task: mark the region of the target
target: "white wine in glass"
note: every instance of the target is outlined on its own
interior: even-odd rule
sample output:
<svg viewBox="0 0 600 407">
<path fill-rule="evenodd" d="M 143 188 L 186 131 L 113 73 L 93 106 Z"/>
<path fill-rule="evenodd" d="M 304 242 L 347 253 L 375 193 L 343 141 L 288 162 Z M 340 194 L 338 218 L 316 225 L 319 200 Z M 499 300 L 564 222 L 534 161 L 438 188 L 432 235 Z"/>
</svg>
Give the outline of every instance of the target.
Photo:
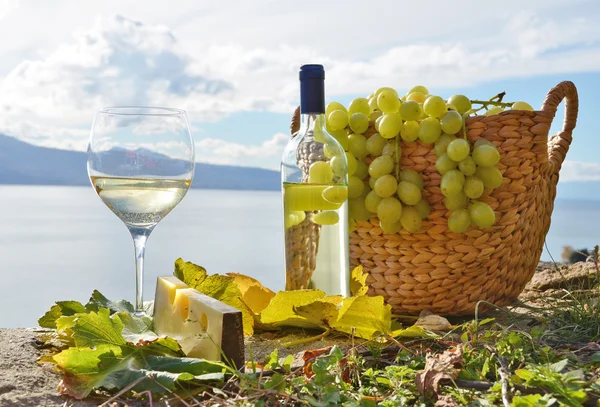
<svg viewBox="0 0 600 407">
<path fill-rule="evenodd" d="M 154 228 L 183 198 L 191 185 L 194 173 L 194 144 L 191 136 L 185 111 L 172 108 L 144 107 L 113 107 L 102 109 L 97 113 L 92 127 L 88 151 L 88 173 L 95 191 L 108 208 L 124 222 L 132 236 L 135 250 L 136 282 L 135 316 L 143 316 L 143 275 L 145 246 L 147 239 Z"/>
</svg>

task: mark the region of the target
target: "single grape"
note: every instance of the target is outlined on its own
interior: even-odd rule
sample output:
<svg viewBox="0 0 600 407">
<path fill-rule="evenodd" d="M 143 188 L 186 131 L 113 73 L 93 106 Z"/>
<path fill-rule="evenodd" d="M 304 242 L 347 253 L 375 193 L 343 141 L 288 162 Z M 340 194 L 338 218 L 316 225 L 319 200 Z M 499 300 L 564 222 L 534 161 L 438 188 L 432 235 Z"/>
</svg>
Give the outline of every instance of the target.
<svg viewBox="0 0 600 407">
<path fill-rule="evenodd" d="M 419 92 L 413 92 L 407 95 L 407 101 L 414 101 L 418 103 L 424 103 L 427 97 L 423 93 Z"/>
<path fill-rule="evenodd" d="M 339 214 L 335 211 L 323 211 L 316 213 L 311 216 L 311 221 L 316 224 L 321 225 L 333 225 L 339 223 Z"/>
<path fill-rule="evenodd" d="M 465 140 L 461 138 L 457 138 L 450 143 L 447 148 L 447 153 L 448 157 L 454 161 L 458 162 L 462 161 L 468 157 L 470 152 L 470 148 L 469 143 Z"/>
<path fill-rule="evenodd" d="M 456 139 L 454 136 L 446 134 L 442 134 L 439 139 L 435 142 L 434 149 L 434 153 L 435 153 L 437 157 L 439 157 L 445 153 L 446 153 L 447 149 L 447 147 L 450 143 L 451 142 Z"/>
<path fill-rule="evenodd" d="M 411 206 L 404 206 L 402 211 L 401 218 L 401 223 L 402 227 L 411 233 L 415 233 L 420 230 L 422 221 L 418 211 L 415 207 Z"/>
<path fill-rule="evenodd" d="M 367 179 L 365 178 L 369 175 L 368 168 L 369 168 L 367 164 L 361 160 L 357 160 L 357 167 L 354 173 L 354 177 L 355 176 L 362 180 Z"/>
<path fill-rule="evenodd" d="M 342 110 L 335 110 L 328 115 L 328 124 L 332 131 L 344 129 L 348 124 L 348 115 L 346 111 Z"/>
<path fill-rule="evenodd" d="M 345 177 L 349 168 L 348 163 L 346 157 L 341 155 L 342 154 L 337 154 L 332 157 L 329 162 L 329 166 L 330 166 L 334 175 L 338 177 Z"/>
<path fill-rule="evenodd" d="M 388 222 L 380 221 L 380 227 L 385 234 L 395 234 L 399 232 L 402 228 L 400 221 L 392 222 Z"/>
<path fill-rule="evenodd" d="M 447 111 L 458 111 L 458 110 L 454 105 L 450 103 L 446 103 L 446 107 Z"/>
<path fill-rule="evenodd" d="M 414 205 L 421 200 L 422 197 L 420 188 L 414 184 L 407 181 L 401 181 L 398 185 L 397 194 L 400 199 L 404 204 L 409 205 Z"/>
<path fill-rule="evenodd" d="M 400 132 L 401 137 L 404 141 L 411 142 L 415 141 L 418 137 L 420 125 L 417 121 L 412 120 L 410 121 L 405 121 L 402 125 Z"/>
<path fill-rule="evenodd" d="M 366 157 L 368 153 L 366 147 L 367 138 L 360 134 L 354 133 L 348 136 L 349 144 L 349 151 L 353 154 L 355 158 L 360 159 Z"/>
<path fill-rule="evenodd" d="M 298 213 L 302 211 L 291 211 L 290 213 L 286 213 L 284 219 L 284 225 L 285 229 L 289 229 L 291 227 L 299 224 L 299 218 L 297 214 Z"/>
<path fill-rule="evenodd" d="M 399 111 L 402 118 L 406 121 L 413 121 L 419 119 L 421 115 L 421 109 L 418 103 L 414 101 L 407 101 L 402 103 Z"/>
<path fill-rule="evenodd" d="M 333 144 L 329 143 L 328 143 L 323 146 L 323 154 L 324 154 L 326 158 L 330 159 L 337 153 L 336 148 Z"/>
<path fill-rule="evenodd" d="M 352 114 L 349 120 L 349 125 L 352 130 L 356 133 L 364 133 L 368 129 L 369 121 L 368 115 L 361 112 L 357 112 Z"/>
<path fill-rule="evenodd" d="M 327 106 L 325 112 L 327 117 L 328 116 L 334 111 L 337 110 L 341 110 L 347 113 L 347 108 L 346 110 L 345 106 L 338 102 L 330 102 Z"/>
<path fill-rule="evenodd" d="M 376 191 L 370 191 L 365 198 L 365 205 L 366 209 L 370 212 L 375 213 L 377 212 L 377 208 L 382 199 L 381 197 L 377 195 Z"/>
<path fill-rule="evenodd" d="M 396 114 L 392 113 L 393 114 L 384 114 L 382 119 L 379 125 L 379 132 L 381 136 L 387 139 L 390 139 L 396 136 L 399 132 L 402 125 L 402 120 L 400 116 Z"/>
<path fill-rule="evenodd" d="M 429 117 L 421 121 L 418 134 L 418 138 L 424 143 L 428 144 L 433 143 L 438 140 L 441 135 L 441 127 L 440 122 L 437 118 Z"/>
<path fill-rule="evenodd" d="M 444 198 L 444 202 L 445 206 L 448 210 L 453 211 L 467 207 L 468 202 L 468 198 L 462 189 L 459 192 L 453 195 L 447 196 Z"/>
<path fill-rule="evenodd" d="M 369 120 L 371 121 L 375 121 L 384 114 L 381 111 L 377 110 L 375 110 L 369 115 Z"/>
<path fill-rule="evenodd" d="M 440 96 L 435 96 L 433 95 L 428 97 L 425 101 L 423 105 L 423 110 L 428 116 L 436 118 L 441 118 L 447 110 L 445 102 Z"/>
<path fill-rule="evenodd" d="M 330 133 L 342 147 L 343 149 L 347 151 L 349 146 L 348 135 L 346 131 L 347 130 L 335 130 L 337 131 L 333 131 Z"/>
<path fill-rule="evenodd" d="M 483 144 L 494 146 L 495 148 L 495 146 L 491 141 L 484 139 L 480 139 L 475 142 L 474 147 L 479 147 L 481 145 L 485 145 Z"/>
<path fill-rule="evenodd" d="M 458 163 L 449 158 L 448 154 L 444 152 L 436 161 L 436 170 L 442 175 L 446 174 L 448 171 L 456 169 L 458 165 Z"/>
<path fill-rule="evenodd" d="M 359 197 L 362 193 L 364 189 L 365 186 L 362 180 L 355 176 L 350 176 L 348 180 L 348 197 L 350 198 L 354 198 Z"/>
<path fill-rule="evenodd" d="M 377 215 L 380 221 L 392 223 L 399 221 L 401 217 L 403 208 L 399 200 L 393 197 L 385 197 L 379 204 L 377 210 Z"/>
<path fill-rule="evenodd" d="M 381 119 L 382 121 L 384 115 L 383 114 L 375 120 L 374 126 L 376 131 L 379 131 L 379 124 L 381 123 Z"/>
<path fill-rule="evenodd" d="M 479 227 L 484 228 L 491 227 L 495 222 L 495 214 L 491 207 L 487 204 L 483 202 L 473 201 L 469 207 L 469 212 L 472 222 Z"/>
<path fill-rule="evenodd" d="M 346 152 L 346 156 L 347 166 L 348 176 L 352 176 L 355 172 L 357 168 L 357 161 L 353 154 L 349 152 Z"/>
<path fill-rule="evenodd" d="M 378 95 L 377 100 L 377 104 L 379 108 L 383 113 L 388 114 L 395 113 L 399 111 L 400 103 L 397 93 L 389 91 L 383 91 Z"/>
<path fill-rule="evenodd" d="M 424 187 L 424 183 L 422 178 L 420 174 L 414 170 L 410 169 L 402 169 L 400 172 L 399 177 L 399 181 L 407 181 L 419 187 L 419 189 L 423 189 Z"/>
<path fill-rule="evenodd" d="M 407 94 L 408 95 L 414 92 L 419 92 L 423 94 L 424 95 L 428 95 L 429 93 L 428 89 L 424 86 L 420 85 L 416 85 L 418 86 L 415 86 L 408 91 Z"/>
<path fill-rule="evenodd" d="M 370 114 L 371 110 L 367 99 L 365 98 L 357 98 L 353 100 L 352 100 L 348 108 L 348 112 L 350 116 L 355 113 L 359 112 L 364 114 L 368 116 Z"/>
<path fill-rule="evenodd" d="M 466 177 L 463 189 L 468 198 L 477 199 L 483 194 L 484 190 L 484 184 L 482 180 L 475 176 Z"/>
<path fill-rule="evenodd" d="M 331 183 L 334 175 L 332 168 L 327 162 L 323 161 L 317 161 L 312 164 L 309 168 L 309 175 L 308 182 L 318 184 L 326 184 Z"/>
<path fill-rule="evenodd" d="M 458 209 L 452 213 L 448 220 L 448 226 L 451 231 L 455 233 L 464 233 L 469 227 L 471 223 L 471 220 L 469 212 L 467 209 Z"/>
<path fill-rule="evenodd" d="M 497 106 L 491 108 L 484 113 L 485 116 L 488 116 L 498 114 L 503 112 L 505 110 L 501 107 Z"/>
<path fill-rule="evenodd" d="M 371 155 L 377 156 L 381 155 L 383 149 L 387 143 L 388 143 L 386 139 L 382 137 L 378 132 L 369 137 L 366 142 L 366 146 L 367 152 Z"/>
<path fill-rule="evenodd" d="M 378 179 L 374 177 L 370 177 L 369 180 L 368 184 L 369 184 L 370 189 L 374 190 L 376 180 Z"/>
<path fill-rule="evenodd" d="M 458 165 L 459 170 L 466 176 L 470 176 L 474 174 L 475 174 L 476 168 L 476 164 L 473 159 L 470 156 L 465 159 L 461 161 Z"/>
<path fill-rule="evenodd" d="M 377 90 L 374 95 L 376 97 L 377 97 L 383 92 L 389 92 L 393 93 L 396 98 L 399 96 L 396 90 L 392 88 L 388 87 L 384 87 L 377 89 Z"/>
<path fill-rule="evenodd" d="M 448 134 L 456 134 L 462 129 L 463 125 L 463 118 L 461 114 L 455 111 L 447 111 L 442 117 L 440 121 L 441 125 L 442 131 Z"/>
<path fill-rule="evenodd" d="M 349 199 L 348 207 L 349 215 L 354 220 L 362 222 L 367 221 L 371 217 L 371 213 L 366 209 L 364 200 L 361 196 L 356 198 Z"/>
<path fill-rule="evenodd" d="M 447 172 L 442 176 L 440 186 L 441 191 L 443 195 L 447 197 L 451 195 L 455 195 L 463 189 L 465 178 L 463 174 L 459 170 L 454 169 Z"/>
<path fill-rule="evenodd" d="M 487 145 L 481 145 L 474 148 L 472 155 L 475 162 L 478 166 L 485 167 L 492 167 L 496 165 L 500 160 L 500 156 L 498 151 L 495 146 Z"/>
<path fill-rule="evenodd" d="M 373 190 L 377 193 L 377 195 L 383 198 L 389 197 L 395 194 L 397 190 L 397 182 L 394 176 L 390 175 L 384 175 L 376 179 Z"/>
<path fill-rule="evenodd" d="M 344 185 L 334 185 L 329 187 L 328 187 L 323 190 L 322 197 L 327 201 L 332 203 L 339 204 L 344 203 L 348 198 L 348 188 Z"/>
<path fill-rule="evenodd" d="M 426 219 L 429 215 L 431 211 L 431 209 L 429 204 L 425 199 L 421 199 L 414 207 L 416 208 L 418 212 L 421 219 Z"/>
<path fill-rule="evenodd" d="M 485 188 L 491 189 L 495 189 L 499 187 L 502 183 L 503 177 L 500 171 L 497 167 L 477 167 L 475 174 L 478 178 L 482 180 Z"/>
<path fill-rule="evenodd" d="M 463 95 L 453 95 L 448 99 L 448 103 L 449 103 L 456 107 L 457 110 L 461 115 L 469 111 L 472 107 L 472 106 L 471 102 L 469 98 Z"/>
<path fill-rule="evenodd" d="M 532 106 L 529 104 L 525 102 L 521 101 L 516 101 L 511 107 L 512 110 L 521 110 L 532 111 L 534 110 Z"/>
<path fill-rule="evenodd" d="M 373 97 L 368 98 L 368 101 L 371 112 L 372 112 L 371 115 L 376 111 L 379 109 L 377 103 L 377 98 L 373 96 Z"/>
<path fill-rule="evenodd" d="M 394 141 L 389 141 L 384 147 L 382 151 L 382 155 L 390 156 L 394 159 L 396 158 L 397 148 L 399 152 L 400 150 L 400 146 L 395 143 Z"/>
<path fill-rule="evenodd" d="M 391 156 L 384 155 L 374 159 L 369 166 L 368 172 L 371 177 L 378 178 L 391 173 L 394 168 L 394 161 Z"/>
</svg>

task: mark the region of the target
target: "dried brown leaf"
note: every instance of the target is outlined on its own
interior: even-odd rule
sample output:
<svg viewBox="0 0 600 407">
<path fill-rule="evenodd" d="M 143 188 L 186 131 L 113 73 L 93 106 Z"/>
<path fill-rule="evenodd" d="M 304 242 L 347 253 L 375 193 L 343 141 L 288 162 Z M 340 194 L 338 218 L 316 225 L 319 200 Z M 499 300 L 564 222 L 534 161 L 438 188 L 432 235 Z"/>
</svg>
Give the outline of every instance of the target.
<svg viewBox="0 0 600 407">
<path fill-rule="evenodd" d="M 455 350 L 447 350 L 442 353 L 437 355 L 427 354 L 425 369 L 421 372 L 417 373 L 415 381 L 418 390 L 421 395 L 429 397 L 436 400 L 439 398 L 439 386 L 445 382 L 456 379 L 463 365 L 462 348 L 460 344 Z"/>
</svg>

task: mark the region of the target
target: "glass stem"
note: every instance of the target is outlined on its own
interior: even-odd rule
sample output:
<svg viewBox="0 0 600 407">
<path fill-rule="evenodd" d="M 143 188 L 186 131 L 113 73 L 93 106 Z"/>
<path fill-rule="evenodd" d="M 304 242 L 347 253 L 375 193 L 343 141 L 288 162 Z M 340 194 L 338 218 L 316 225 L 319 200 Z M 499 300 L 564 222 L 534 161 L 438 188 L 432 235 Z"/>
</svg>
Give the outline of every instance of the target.
<svg viewBox="0 0 600 407">
<path fill-rule="evenodd" d="M 144 260 L 146 242 L 153 228 L 138 228 L 130 227 L 129 229 L 133 239 L 135 254 L 136 280 L 136 287 L 135 310 L 133 316 L 140 317 L 146 316 L 143 306 L 143 282 Z"/>
</svg>

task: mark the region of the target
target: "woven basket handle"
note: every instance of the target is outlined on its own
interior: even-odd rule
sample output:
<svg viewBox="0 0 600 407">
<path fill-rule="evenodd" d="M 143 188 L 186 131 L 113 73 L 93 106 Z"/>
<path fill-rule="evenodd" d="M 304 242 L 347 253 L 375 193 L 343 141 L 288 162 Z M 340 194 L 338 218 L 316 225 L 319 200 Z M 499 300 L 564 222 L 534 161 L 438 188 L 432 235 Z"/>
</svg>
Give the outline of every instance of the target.
<svg viewBox="0 0 600 407">
<path fill-rule="evenodd" d="M 549 155 L 549 169 L 550 175 L 557 175 L 565 158 L 572 140 L 572 132 L 576 125 L 579 103 L 577 90 L 573 82 L 567 81 L 563 81 L 549 91 L 542 106 L 542 110 L 551 112 L 554 115 L 560 102 L 565 99 L 565 116 L 561 132 L 553 136 L 549 141 L 548 151 Z"/>
</svg>

